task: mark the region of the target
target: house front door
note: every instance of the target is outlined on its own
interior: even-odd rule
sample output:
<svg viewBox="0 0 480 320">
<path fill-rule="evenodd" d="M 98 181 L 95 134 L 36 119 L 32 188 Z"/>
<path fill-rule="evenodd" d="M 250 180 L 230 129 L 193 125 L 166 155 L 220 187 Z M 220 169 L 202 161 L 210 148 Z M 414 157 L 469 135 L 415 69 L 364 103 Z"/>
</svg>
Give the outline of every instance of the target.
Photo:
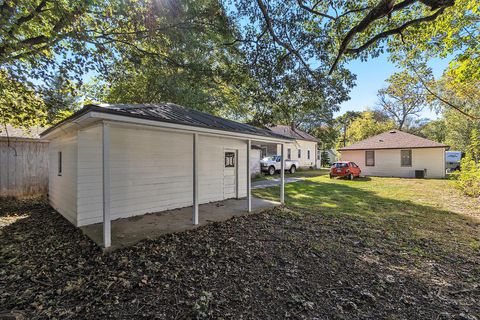
<svg viewBox="0 0 480 320">
<path fill-rule="evenodd" d="M 224 199 L 237 198 L 237 182 L 238 176 L 237 172 L 238 168 L 238 161 L 237 157 L 238 153 L 237 150 L 229 149 L 224 149 L 224 177 L 223 181 L 224 181 L 223 185 Z"/>
</svg>

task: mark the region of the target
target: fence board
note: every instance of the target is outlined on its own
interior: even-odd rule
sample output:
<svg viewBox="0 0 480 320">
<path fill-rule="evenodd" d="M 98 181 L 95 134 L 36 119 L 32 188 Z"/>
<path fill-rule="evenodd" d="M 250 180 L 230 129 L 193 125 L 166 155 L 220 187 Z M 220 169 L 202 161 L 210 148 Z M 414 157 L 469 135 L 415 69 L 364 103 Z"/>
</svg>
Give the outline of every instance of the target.
<svg viewBox="0 0 480 320">
<path fill-rule="evenodd" d="M 0 140 L 0 197 L 10 196 L 20 198 L 42 195 L 46 195 L 48 191 L 48 143 L 35 140 L 16 140 L 12 139 L 9 146 L 7 140 Z"/>
</svg>

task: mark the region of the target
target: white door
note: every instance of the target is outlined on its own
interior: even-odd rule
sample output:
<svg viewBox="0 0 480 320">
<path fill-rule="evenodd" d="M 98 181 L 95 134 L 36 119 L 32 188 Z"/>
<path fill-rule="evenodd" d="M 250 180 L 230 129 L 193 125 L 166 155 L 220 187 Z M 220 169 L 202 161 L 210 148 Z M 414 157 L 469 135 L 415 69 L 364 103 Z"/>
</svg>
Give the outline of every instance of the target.
<svg viewBox="0 0 480 320">
<path fill-rule="evenodd" d="M 237 156 L 238 154 L 236 150 L 228 149 L 224 149 L 224 181 L 223 185 L 224 195 L 224 199 L 235 198 L 237 197 L 237 177 L 238 163 Z"/>
</svg>

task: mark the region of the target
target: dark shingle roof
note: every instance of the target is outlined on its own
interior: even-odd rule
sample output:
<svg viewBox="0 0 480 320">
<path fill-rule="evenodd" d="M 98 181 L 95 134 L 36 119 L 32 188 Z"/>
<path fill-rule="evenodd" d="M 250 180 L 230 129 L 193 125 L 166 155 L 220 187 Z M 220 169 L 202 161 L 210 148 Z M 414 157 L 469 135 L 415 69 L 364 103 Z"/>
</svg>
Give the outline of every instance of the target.
<svg viewBox="0 0 480 320">
<path fill-rule="evenodd" d="M 17 128 L 7 124 L 6 127 L 6 131 L 4 126 L 0 126 L 0 138 L 5 138 L 9 137 L 10 138 L 33 139 L 38 139 L 40 138 L 40 134 L 45 128 L 38 126 L 34 126 L 27 129 L 23 128 Z"/>
<path fill-rule="evenodd" d="M 311 141 L 318 142 L 318 139 L 307 133 L 298 129 L 299 128 L 292 128 L 291 126 L 283 125 L 276 125 L 268 128 L 272 131 L 272 132 L 286 136 L 294 139 Z"/>
<path fill-rule="evenodd" d="M 159 104 L 115 104 L 87 105 L 69 118 L 40 134 L 45 135 L 56 127 L 69 120 L 73 119 L 90 111 L 151 120 L 155 121 L 172 123 L 232 132 L 283 139 L 288 139 L 288 137 L 273 132 L 268 130 L 222 118 L 203 112 L 171 103 L 163 103 Z"/>
<path fill-rule="evenodd" d="M 423 138 L 398 130 L 391 130 L 375 136 L 374 136 L 358 142 L 346 147 L 340 148 L 339 151 L 354 150 L 390 149 L 417 148 L 448 148 L 447 145 Z"/>
</svg>

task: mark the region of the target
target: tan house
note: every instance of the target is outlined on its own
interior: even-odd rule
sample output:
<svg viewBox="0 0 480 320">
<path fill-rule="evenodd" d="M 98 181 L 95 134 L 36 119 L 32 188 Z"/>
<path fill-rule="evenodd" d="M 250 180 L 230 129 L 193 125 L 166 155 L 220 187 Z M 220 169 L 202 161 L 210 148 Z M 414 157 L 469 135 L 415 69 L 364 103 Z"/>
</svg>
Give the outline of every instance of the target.
<svg viewBox="0 0 480 320">
<path fill-rule="evenodd" d="M 268 128 L 274 133 L 294 139 L 292 142 L 285 144 L 286 159 L 293 160 L 298 160 L 301 168 L 315 168 L 320 166 L 317 160 L 319 160 L 318 151 L 318 139 L 307 133 L 297 128 L 293 128 L 287 125 L 276 125 Z M 280 155 L 280 146 L 271 146 L 262 145 L 262 157 L 276 155 Z"/>
<path fill-rule="evenodd" d="M 397 130 L 393 130 L 380 134 L 339 149 L 341 160 L 355 162 L 361 169 L 363 174 L 369 176 L 376 176 L 413 177 L 423 176 L 427 178 L 441 178 L 445 177 L 445 151 L 449 148 L 447 145 L 416 136 L 408 133 Z"/>
</svg>

